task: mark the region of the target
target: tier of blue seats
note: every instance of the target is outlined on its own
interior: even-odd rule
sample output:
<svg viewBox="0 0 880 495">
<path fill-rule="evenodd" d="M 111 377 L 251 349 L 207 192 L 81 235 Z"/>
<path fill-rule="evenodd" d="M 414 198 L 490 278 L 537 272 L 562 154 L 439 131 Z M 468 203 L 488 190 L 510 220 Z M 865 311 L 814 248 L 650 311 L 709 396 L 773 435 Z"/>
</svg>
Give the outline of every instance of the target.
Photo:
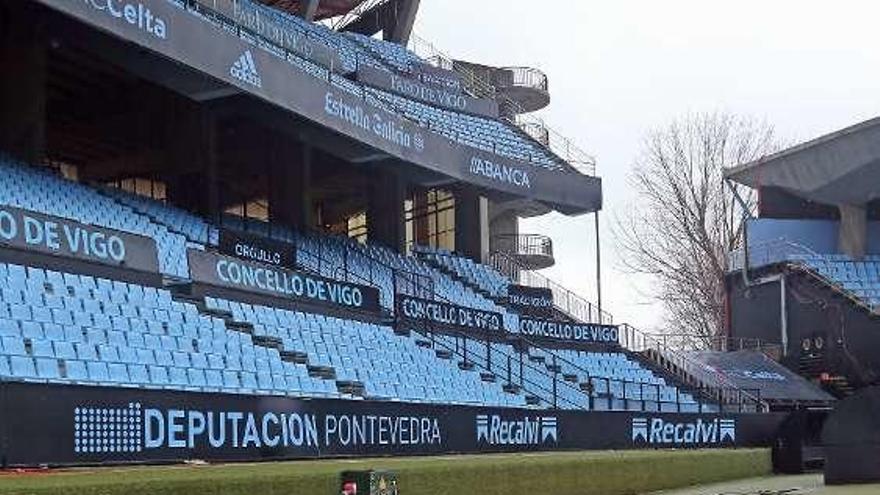
<svg viewBox="0 0 880 495">
<path fill-rule="evenodd" d="M 880 305 L 880 255 L 867 255 L 863 260 L 856 260 L 849 256 L 837 254 L 826 255 L 818 254 L 812 255 L 794 254 L 789 256 L 790 261 L 803 263 L 821 275 L 832 283 L 849 292 L 872 307 Z"/>
<path fill-rule="evenodd" d="M 183 235 L 170 231 L 165 225 L 159 224 L 87 186 L 63 178 L 46 168 L 31 167 L 7 157 L 0 156 L 0 205 L 10 206 L 55 216 L 91 225 L 142 235 L 154 239 L 157 245 L 160 271 L 165 274 L 185 278 L 189 276 L 185 253 L 188 242 Z"/>
<path fill-rule="evenodd" d="M 232 312 L 235 321 L 253 324 L 255 336 L 279 339 L 285 351 L 307 353 L 310 365 L 333 367 L 337 380 L 362 383 L 365 388 L 365 397 L 375 399 L 454 404 L 509 406 L 524 405 L 522 397 L 505 393 L 500 385 L 481 381 L 479 374 L 460 371 L 454 361 L 438 358 L 433 350 L 418 346 L 414 337 L 396 336 L 391 327 L 281 309 L 209 298 L 206 302 L 209 309 Z"/>
<path fill-rule="evenodd" d="M 289 229 L 251 220 L 245 221 L 240 217 L 226 216 L 223 223 L 227 226 L 295 244 L 298 265 L 326 277 L 356 283 L 372 285 L 380 290 L 380 305 L 392 311 L 396 292 L 424 298 L 434 298 L 457 305 L 501 313 L 504 317 L 505 327 L 515 332 L 519 321 L 517 316 L 461 282 L 446 275 L 428 263 L 413 256 L 404 255 L 382 246 L 374 244 L 360 244 L 347 237 L 295 232 Z"/>
<path fill-rule="evenodd" d="M 366 87 L 365 92 L 390 108 L 436 133 L 440 134 L 460 144 L 510 158 L 516 159 L 549 170 L 560 171 L 565 169 L 562 160 L 553 156 L 544 146 L 531 139 L 526 138 L 505 122 L 439 108 L 372 87 Z"/>
<path fill-rule="evenodd" d="M 180 208 L 139 195 L 116 188 L 106 187 L 101 189 L 101 192 L 132 208 L 137 212 L 146 216 L 155 222 L 163 225 L 173 232 L 183 235 L 192 243 L 196 243 L 202 246 L 209 245 L 216 246 L 219 241 L 219 231 L 200 217 Z"/>
<path fill-rule="evenodd" d="M 619 352 L 593 352 L 561 349 L 547 350 L 532 348 L 522 356 L 523 365 L 520 373 L 520 358 L 510 345 L 467 339 L 465 347 L 460 337 L 435 335 L 434 339 L 440 343 L 439 348 L 454 350 L 461 354 L 463 347 L 467 348 L 467 358 L 478 365 L 480 369 L 491 371 L 506 383 L 521 385 L 526 392 L 539 398 L 541 407 L 554 406 L 564 409 L 624 410 L 675 412 L 697 412 L 702 407 L 691 394 L 683 392 L 636 361 Z M 556 401 L 553 397 L 554 375 L 547 366 L 555 363 L 561 369 L 556 375 Z M 585 392 L 580 387 L 580 383 L 592 383 L 592 392 Z M 564 375 L 576 376 L 575 382 L 564 381 Z M 703 411 L 715 410 L 707 405 L 702 405 Z"/>
<path fill-rule="evenodd" d="M 409 76 L 415 66 L 422 59 L 402 47 L 376 39 L 349 33 L 337 33 L 319 24 L 310 23 L 280 10 L 244 0 L 243 4 L 257 9 L 268 19 L 273 19 L 298 35 L 327 46 L 340 55 L 342 67 L 337 69 L 342 75 L 334 73 L 309 61 L 285 53 L 281 50 L 249 35 L 241 34 L 242 38 L 263 50 L 273 53 L 314 76 L 363 99 L 367 98 L 392 112 L 403 116 L 460 144 L 522 161 L 551 170 L 568 170 L 563 161 L 551 153 L 545 146 L 516 130 L 507 122 L 442 109 L 370 87 L 365 87 L 344 77 L 355 72 L 360 64 Z M 450 78 L 450 88 L 457 91 L 454 78 Z M 202 16 L 206 21 L 218 23 L 215 19 Z"/>
<path fill-rule="evenodd" d="M 498 298 L 503 298 L 507 296 L 509 286 L 512 282 L 505 276 L 488 266 L 457 255 L 447 250 L 426 246 L 414 246 L 413 252 L 427 261 L 448 270 L 471 285 L 478 288 L 493 297 Z"/>
</svg>

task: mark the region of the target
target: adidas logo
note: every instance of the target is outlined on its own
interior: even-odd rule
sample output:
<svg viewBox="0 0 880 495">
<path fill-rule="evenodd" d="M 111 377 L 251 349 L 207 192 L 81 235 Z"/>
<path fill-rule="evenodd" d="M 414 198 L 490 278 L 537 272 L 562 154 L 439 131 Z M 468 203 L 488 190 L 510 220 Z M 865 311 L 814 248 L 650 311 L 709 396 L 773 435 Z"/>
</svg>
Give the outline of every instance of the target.
<svg viewBox="0 0 880 495">
<path fill-rule="evenodd" d="M 498 415 L 477 415 L 476 420 L 476 427 L 477 441 L 486 443 L 490 445 L 539 445 L 547 443 L 559 443 L 558 421 L 557 417 L 526 417 L 520 420 L 506 420 Z"/>
<path fill-rule="evenodd" d="M 247 49 L 233 64 L 230 69 L 230 75 L 234 78 L 258 88 L 262 88 L 262 81 L 253 58 L 251 51 Z"/>
<path fill-rule="evenodd" d="M 727 442 L 734 443 L 736 439 L 736 423 L 734 419 L 720 419 L 708 420 L 698 419 L 693 422 L 676 423 L 667 421 L 661 418 L 632 418 L 632 441 L 651 444 L 689 445 L 694 444 L 719 444 Z"/>
</svg>

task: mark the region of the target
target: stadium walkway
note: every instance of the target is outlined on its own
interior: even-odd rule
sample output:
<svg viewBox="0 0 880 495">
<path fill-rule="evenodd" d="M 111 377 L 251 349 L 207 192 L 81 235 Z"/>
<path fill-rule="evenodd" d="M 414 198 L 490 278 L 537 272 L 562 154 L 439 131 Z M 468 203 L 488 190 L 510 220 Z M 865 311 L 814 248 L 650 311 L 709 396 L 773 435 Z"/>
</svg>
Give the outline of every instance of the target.
<svg viewBox="0 0 880 495">
<path fill-rule="evenodd" d="M 707 485 L 679 490 L 655 492 L 651 495 L 875 495 L 880 494 L 880 484 L 828 487 L 824 485 L 822 474 L 810 474 L 795 476 L 778 476 L 757 478 Z"/>
</svg>

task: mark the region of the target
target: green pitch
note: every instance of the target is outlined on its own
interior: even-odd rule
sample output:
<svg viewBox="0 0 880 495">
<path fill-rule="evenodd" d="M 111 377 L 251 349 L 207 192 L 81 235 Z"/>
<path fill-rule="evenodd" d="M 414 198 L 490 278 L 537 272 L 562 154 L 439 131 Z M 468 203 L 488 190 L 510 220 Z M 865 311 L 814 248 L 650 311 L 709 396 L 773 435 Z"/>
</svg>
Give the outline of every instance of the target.
<svg viewBox="0 0 880 495">
<path fill-rule="evenodd" d="M 616 495 L 632 494 L 720 481 L 767 475 L 771 471 L 769 450 L 745 449 L 741 450 L 626 451 L 401 458 L 283 462 L 275 463 L 80 469 L 18 474 L 0 474 L 0 494 L 34 494 L 131 495 L 143 493 L 154 495 L 224 494 L 237 495 L 329 495 L 338 493 L 338 475 L 341 471 L 377 468 L 398 471 L 402 495 L 452 495 L 475 494 L 488 495 L 549 494 Z"/>
</svg>

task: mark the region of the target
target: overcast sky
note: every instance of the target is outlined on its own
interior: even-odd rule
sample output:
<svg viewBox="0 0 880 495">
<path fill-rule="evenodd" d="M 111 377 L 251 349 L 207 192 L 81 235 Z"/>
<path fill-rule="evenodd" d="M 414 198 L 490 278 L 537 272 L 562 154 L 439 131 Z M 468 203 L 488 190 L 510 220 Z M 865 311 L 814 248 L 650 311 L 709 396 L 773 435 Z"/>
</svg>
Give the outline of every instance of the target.
<svg viewBox="0 0 880 495">
<path fill-rule="evenodd" d="M 645 133 L 689 112 L 724 111 L 767 120 L 785 142 L 802 141 L 880 115 L 880 44 L 876 35 L 880 19 L 880 1 L 749 0 L 731 1 L 703 0 L 422 0 L 416 33 L 453 57 L 496 65 L 537 66 L 549 75 L 552 105 L 541 113 L 549 124 L 598 158 L 598 172 L 604 182 L 605 207 L 601 215 L 604 304 L 618 322 L 628 322 L 650 331 L 660 323 L 661 309 L 650 301 L 650 283 L 621 271 L 609 227 L 616 213 L 637 201 L 627 184 L 628 175 Z M 548 233 L 555 242 L 557 265 L 544 273 L 592 300 L 596 298 L 593 216 L 570 218 L 553 214 L 523 223 L 523 233 Z"/>
</svg>

